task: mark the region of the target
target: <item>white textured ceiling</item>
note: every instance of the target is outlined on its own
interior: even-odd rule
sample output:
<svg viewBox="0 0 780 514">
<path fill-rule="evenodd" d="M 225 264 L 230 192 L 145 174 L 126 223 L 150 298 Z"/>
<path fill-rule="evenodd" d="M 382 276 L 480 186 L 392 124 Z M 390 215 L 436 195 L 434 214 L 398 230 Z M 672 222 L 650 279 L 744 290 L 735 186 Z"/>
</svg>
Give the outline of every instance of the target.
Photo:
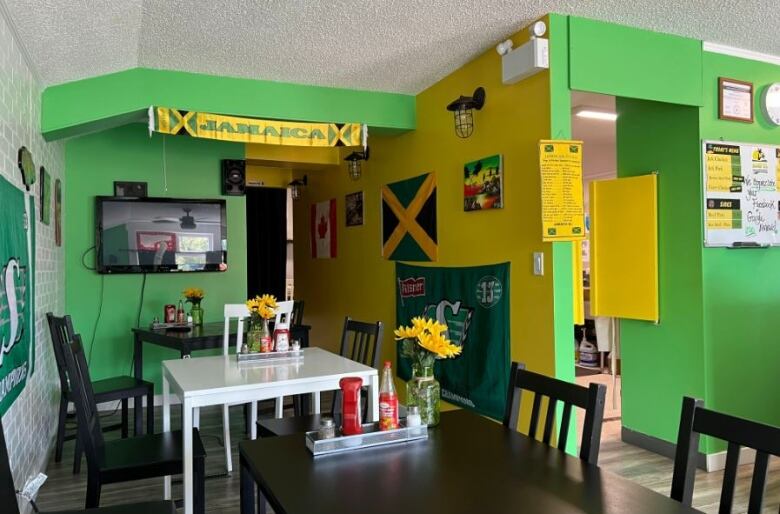
<svg viewBox="0 0 780 514">
<path fill-rule="evenodd" d="M 773 0 L 342 0 L 1 0 L 45 86 L 140 66 L 361 89 L 417 93 L 545 12 L 573 14 L 671 33 L 780 56 L 780 41 L 774 28 L 780 26 L 780 10 Z"/>
</svg>

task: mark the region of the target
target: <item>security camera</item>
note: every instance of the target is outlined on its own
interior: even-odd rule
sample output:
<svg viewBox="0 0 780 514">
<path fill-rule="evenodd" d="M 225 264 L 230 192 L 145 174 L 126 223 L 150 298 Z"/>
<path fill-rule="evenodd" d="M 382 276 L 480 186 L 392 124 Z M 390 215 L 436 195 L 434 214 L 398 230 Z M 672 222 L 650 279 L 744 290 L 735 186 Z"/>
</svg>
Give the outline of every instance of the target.
<svg viewBox="0 0 780 514">
<path fill-rule="evenodd" d="M 502 56 L 506 55 L 509 51 L 511 51 L 513 47 L 513 43 L 511 39 L 507 39 L 496 46 L 496 50 L 499 55 Z"/>
</svg>

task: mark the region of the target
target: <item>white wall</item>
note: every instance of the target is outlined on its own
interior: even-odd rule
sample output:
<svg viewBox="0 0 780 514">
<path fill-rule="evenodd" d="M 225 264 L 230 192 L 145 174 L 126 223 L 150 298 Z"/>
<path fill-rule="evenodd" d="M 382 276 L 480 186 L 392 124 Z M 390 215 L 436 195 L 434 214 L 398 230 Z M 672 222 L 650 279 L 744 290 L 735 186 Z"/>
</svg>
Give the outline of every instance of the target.
<svg viewBox="0 0 780 514">
<path fill-rule="evenodd" d="M 45 468 L 53 444 L 59 388 L 54 358 L 45 318 L 45 312 L 62 313 L 64 308 L 64 250 L 54 245 L 53 195 L 51 224 L 47 226 L 37 221 L 36 277 L 36 353 L 35 371 L 28 379 L 25 389 L 2 419 L 16 486 L 21 489 L 27 479 Z M 5 16 L 4 5 L 0 1 L 0 175 L 22 190 L 23 186 L 17 163 L 17 153 L 20 146 L 26 146 L 31 150 L 36 167 L 43 165 L 52 176 L 52 191 L 55 179 L 61 179 L 64 192 L 64 145 L 57 143 L 45 143 L 40 134 L 40 87 L 27 61 Z M 29 505 L 19 503 L 22 513 L 32 512 Z M 36 197 L 36 211 L 39 203 L 37 186 L 33 193 Z M 63 217 L 66 209 L 63 205 Z"/>
</svg>

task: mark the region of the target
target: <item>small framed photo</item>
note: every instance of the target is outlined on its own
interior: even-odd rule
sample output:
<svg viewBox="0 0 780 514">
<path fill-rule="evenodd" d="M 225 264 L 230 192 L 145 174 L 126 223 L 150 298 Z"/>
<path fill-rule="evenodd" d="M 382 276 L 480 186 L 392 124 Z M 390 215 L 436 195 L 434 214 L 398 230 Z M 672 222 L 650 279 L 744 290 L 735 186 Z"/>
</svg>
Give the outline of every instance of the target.
<svg viewBox="0 0 780 514">
<path fill-rule="evenodd" d="M 752 83 L 734 79 L 719 77 L 718 82 L 719 108 L 719 119 L 749 123 L 753 123 L 754 119 L 753 106 L 753 99 L 754 87 Z"/>
<path fill-rule="evenodd" d="M 362 226 L 364 222 L 364 214 L 363 191 L 357 192 L 345 195 L 346 223 L 346 227 L 358 226 Z"/>
</svg>

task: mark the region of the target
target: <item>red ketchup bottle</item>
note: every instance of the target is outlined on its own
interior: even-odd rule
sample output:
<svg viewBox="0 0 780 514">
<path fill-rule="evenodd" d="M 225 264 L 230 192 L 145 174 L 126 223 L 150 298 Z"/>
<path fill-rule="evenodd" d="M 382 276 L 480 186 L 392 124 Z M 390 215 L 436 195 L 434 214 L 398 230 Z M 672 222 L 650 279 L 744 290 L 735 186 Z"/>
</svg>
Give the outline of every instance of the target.
<svg viewBox="0 0 780 514">
<path fill-rule="evenodd" d="M 342 393 L 342 425 L 341 429 L 343 435 L 354 435 L 362 433 L 360 398 L 362 383 L 361 377 L 347 377 L 341 379 L 339 383 Z"/>
<path fill-rule="evenodd" d="M 391 430 L 399 428 L 398 415 L 398 400 L 393 380 L 392 374 L 391 363 L 387 360 L 384 364 L 384 368 L 382 376 L 379 397 L 379 430 Z"/>
</svg>

